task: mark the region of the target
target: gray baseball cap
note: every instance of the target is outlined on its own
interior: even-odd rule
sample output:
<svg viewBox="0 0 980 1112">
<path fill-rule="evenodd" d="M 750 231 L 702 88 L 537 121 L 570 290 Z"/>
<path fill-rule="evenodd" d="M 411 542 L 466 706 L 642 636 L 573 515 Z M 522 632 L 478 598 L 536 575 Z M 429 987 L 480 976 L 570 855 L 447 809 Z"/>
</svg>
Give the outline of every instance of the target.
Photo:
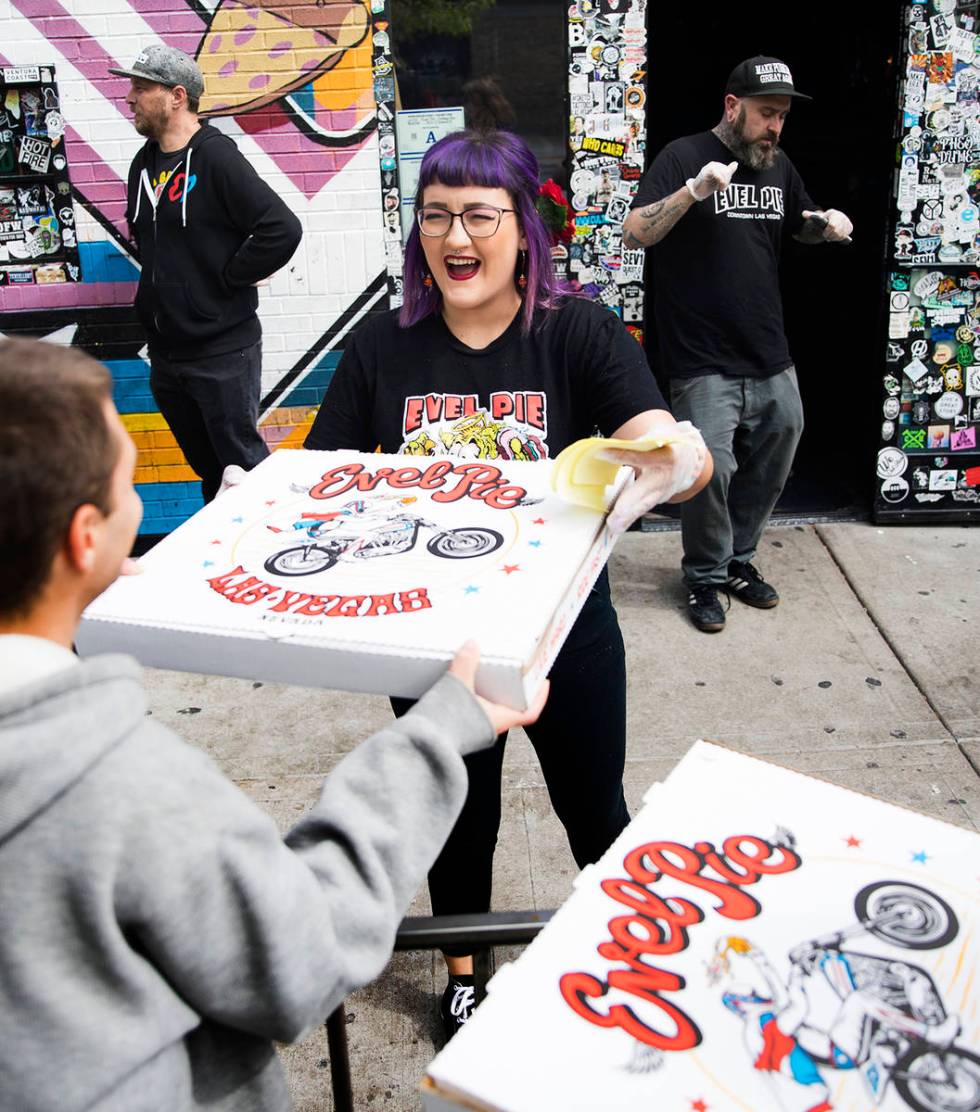
<svg viewBox="0 0 980 1112">
<path fill-rule="evenodd" d="M 140 78 L 170 87 L 183 86 L 191 99 L 200 99 L 204 91 L 204 80 L 201 70 L 194 59 L 178 49 L 160 44 L 153 44 L 141 50 L 130 69 L 109 68 L 109 73 L 121 76 Z"/>
</svg>

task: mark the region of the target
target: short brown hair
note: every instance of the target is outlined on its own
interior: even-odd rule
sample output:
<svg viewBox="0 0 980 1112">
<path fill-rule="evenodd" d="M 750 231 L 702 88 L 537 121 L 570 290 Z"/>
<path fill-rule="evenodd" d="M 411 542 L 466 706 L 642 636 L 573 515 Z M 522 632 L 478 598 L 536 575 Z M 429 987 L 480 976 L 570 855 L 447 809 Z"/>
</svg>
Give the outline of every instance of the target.
<svg viewBox="0 0 980 1112">
<path fill-rule="evenodd" d="M 90 503 L 109 514 L 110 485 L 118 454 L 103 408 L 111 396 L 111 378 L 106 368 L 80 350 L 35 340 L 16 339 L 0 342 L 0 619 L 28 614 L 47 581 L 52 563 L 77 507 Z"/>
</svg>

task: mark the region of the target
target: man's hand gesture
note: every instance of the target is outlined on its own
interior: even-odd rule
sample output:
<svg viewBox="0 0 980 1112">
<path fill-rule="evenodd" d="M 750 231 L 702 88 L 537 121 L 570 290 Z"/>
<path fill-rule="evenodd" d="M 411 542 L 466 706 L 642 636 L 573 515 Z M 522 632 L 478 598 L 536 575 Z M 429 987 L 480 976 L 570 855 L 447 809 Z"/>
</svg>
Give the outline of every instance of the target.
<svg viewBox="0 0 980 1112">
<path fill-rule="evenodd" d="M 685 184 L 695 201 L 699 202 L 706 199 L 714 193 L 727 189 L 738 166 L 738 161 L 733 161 L 726 165 L 712 161 L 701 168 L 696 177 L 688 179 Z"/>
<path fill-rule="evenodd" d="M 827 242 L 851 242 L 851 234 L 853 230 L 853 223 L 843 212 L 834 209 L 818 211 L 804 210 L 802 214 L 803 218 L 818 224 L 823 224 L 821 238 Z"/>
</svg>

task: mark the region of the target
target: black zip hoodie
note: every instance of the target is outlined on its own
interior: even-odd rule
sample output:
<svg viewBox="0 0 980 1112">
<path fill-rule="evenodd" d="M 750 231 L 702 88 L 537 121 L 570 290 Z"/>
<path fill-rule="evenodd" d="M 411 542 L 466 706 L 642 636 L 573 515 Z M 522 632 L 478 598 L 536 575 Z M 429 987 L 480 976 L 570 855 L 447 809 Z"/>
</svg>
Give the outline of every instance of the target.
<svg viewBox="0 0 980 1112">
<path fill-rule="evenodd" d="M 294 253 L 303 232 L 299 221 L 277 194 L 259 176 L 228 136 L 204 122 L 186 146 L 185 155 L 156 198 L 151 181 L 158 144 L 149 139 L 134 159 L 129 172 L 126 215 L 142 269 L 135 305 L 146 331 L 150 349 L 172 359 L 187 359 L 220 354 L 254 344 L 262 334 L 256 312 L 258 297 L 254 284 L 282 267 Z"/>
</svg>

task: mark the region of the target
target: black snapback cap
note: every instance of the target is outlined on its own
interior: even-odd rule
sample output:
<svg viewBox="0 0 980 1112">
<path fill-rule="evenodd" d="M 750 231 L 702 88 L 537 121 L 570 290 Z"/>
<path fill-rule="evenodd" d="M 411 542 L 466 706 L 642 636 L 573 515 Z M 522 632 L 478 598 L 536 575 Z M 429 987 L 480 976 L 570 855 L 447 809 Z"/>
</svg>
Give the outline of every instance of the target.
<svg viewBox="0 0 980 1112">
<path fill-rule="evenodd" d="M 740 63 L 733 69 L 726 84 L 725 92 L 739 97 L 770 95 L 788 96 L 811 101 L 811 97 L 796 90 L 790 69 L 786 64 L 775 58 L 764 56 L 755 56 Z"/>
</svg>

